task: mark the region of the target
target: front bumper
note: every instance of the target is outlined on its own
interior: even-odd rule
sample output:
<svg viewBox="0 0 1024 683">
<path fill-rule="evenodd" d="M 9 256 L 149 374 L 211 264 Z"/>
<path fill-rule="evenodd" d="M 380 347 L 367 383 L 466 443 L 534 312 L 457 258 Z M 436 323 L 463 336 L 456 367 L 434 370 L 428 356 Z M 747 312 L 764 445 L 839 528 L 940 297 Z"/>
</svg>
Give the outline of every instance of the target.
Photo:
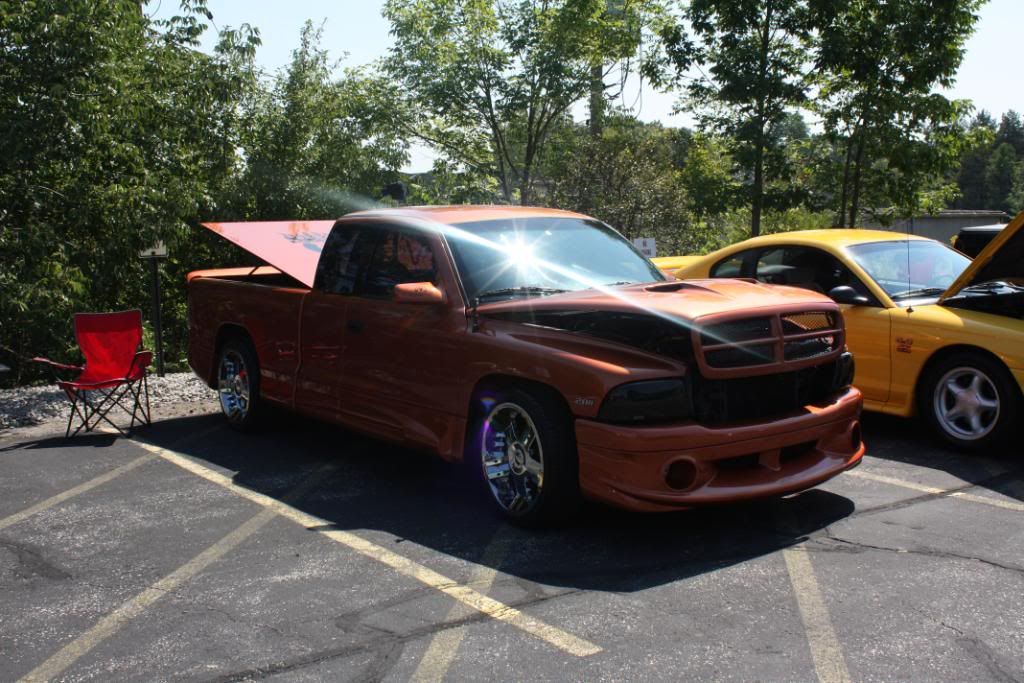
<svg viewBox="0 0 1024 683">
<path fill-rule="evenodd" d="M 851 388 L 822 402 L 768 421 L 709 427 L 692 423 L 643 427 L 613 425 L 578 418 L 576 428 L 581 489 L 588 497 L 632 510 L 658 511 L 784 495 L 807 489 L 859 464 L 864 452 L 859 423 L 862 400 L 859 390 Z M 685 465 L 679 469 L 695 474 L 684 488 L 673 488 L 667 481 L 670 467 L 681 460 Z"/>
</svg>

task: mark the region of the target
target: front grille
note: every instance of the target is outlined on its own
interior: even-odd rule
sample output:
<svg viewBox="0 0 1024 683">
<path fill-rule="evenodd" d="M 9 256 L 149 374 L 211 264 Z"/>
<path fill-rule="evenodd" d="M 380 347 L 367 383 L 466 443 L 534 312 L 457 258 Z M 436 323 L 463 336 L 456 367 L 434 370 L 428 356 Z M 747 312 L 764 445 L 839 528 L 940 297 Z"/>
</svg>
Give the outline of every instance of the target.
<svg viewBox="0 0 1024 683">
<path fill-rule="evenodd" d="M 695 418 L 700 424 L 712 425 L 772 418 L 798 409 L 806 405 L 824 401 L 837 389 L 837 359 L 826 363 L 789 372 L 740 378 L 710 379 L 694 375 L 693 400 Z"/>
<path fill-rule="evenodd" d="M 695 354 L 703 376 L 721 379 L 746 375 L 768 375 L 806 367 L 841 353 L 844 342 L 841 318 L 836 310 L 798 310 L 778 314 L 747 317 L 713 316 L 698 320 L 693 334 Z"/>
</svg>

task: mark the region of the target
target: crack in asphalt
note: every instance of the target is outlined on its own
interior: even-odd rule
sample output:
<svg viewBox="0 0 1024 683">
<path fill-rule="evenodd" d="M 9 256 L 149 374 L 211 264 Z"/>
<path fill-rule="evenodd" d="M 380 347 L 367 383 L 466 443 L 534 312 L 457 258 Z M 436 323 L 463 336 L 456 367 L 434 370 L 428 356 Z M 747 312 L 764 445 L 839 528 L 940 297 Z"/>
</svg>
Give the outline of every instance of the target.
<svg viewBox="0 0 1024 683">
<path fill-rule="evenodd" d="M 408 642 L 441 632 L 474 624 L 488 621 L 493 617 L 480 613 L 474 613 L 462 618 L 435 623 L 401 632 L 365 623 L 361 620 L 365 613 L 377 614 L 381 605 L 375 604 L 335 619 L 344 619 L 347 626 L 348 616 L 354 621 L 347 630 L 343 628 L 347 633 L 371 636 L 369 640 L 310 653 L 290 660 L 281 661 L 265 666 L 227 674 L 211 679 L 207 683 L 233 683 L 239 681 L 256 680 L 313 666 L 332 660 L 366 652 L 374 653 L 374 658 L 362 673 L 353 680 L 364 681 L 381 681 L 398 661 L 401 651 Z M 585 591 L 572 589 L 546 595 L 537 599 L 525 600 L 511 604 L 514 609 L 529 607 Z"/>
<path fill-rule="evenodd" d="M 1004 664 L 990 646 L 980 638 L 968 633 L 957 627 L 947 623 L 943 619 L 935 617 L 927 611 L 904 600 L 900 600 L 903 605 L 937 625 L 956 634 L 955 642 L 988 671 L 994 679 L 1003 683 L 1021 683 L 1022 679 L 1014 675 Z"/>
<path fill-rule="evenodd" d="M 947 559 L 975 561 L 997 568 L 1024 576 L 1024 567 L 1002 563 L 978 556 L 962 554 L 951 551 L 926 547 L 904 548 L 869 544 L 840 537 L 835 534 L 827 527 L 820 536 L 816 535 L 809 540 L 808 547 L 814 550 L 826 552 L 860 552 L 856 549 L 865 550 L 871 550 L 901 554 L 910 554 Z M 841 545 L 837 547 L 822 542 L 821 536 Z"/>
<path fill-rule="evenodd" d="M 39 548 L 31 544 L 4 539 L 0 539 L 0 548 L 6 549 L 13 555 L 16 565 L 11 569 L 16 578 L 29 580 L 34 577 L 39 577 L 52 580 L 65 580 L 71 578 L 72 574 L 46 559 Z"/>
</svg>

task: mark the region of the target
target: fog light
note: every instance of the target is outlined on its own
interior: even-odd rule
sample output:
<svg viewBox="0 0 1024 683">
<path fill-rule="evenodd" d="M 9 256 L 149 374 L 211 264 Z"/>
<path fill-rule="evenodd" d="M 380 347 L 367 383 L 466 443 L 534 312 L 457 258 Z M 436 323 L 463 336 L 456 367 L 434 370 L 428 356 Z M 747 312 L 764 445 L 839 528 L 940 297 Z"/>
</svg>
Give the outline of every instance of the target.
<svg viewBox="0 0 1024 683">
<path fill-rule="evenodd" d="M 850 432 L 851 444 L 854 449 L 856 449 L 860 447 L 862 440 L 862 434 L 861 427 L 859 422 L 855 422 Z"/>
<path fill-rule="evenodd" d="M 681 459 L 671 463 L 667 469 L 665 479 L 668 486 L 676 490 L 684 490 L 692 487 L 696 481 L 697 473 L 697 466 L 690 460 Z"/>
</svg>

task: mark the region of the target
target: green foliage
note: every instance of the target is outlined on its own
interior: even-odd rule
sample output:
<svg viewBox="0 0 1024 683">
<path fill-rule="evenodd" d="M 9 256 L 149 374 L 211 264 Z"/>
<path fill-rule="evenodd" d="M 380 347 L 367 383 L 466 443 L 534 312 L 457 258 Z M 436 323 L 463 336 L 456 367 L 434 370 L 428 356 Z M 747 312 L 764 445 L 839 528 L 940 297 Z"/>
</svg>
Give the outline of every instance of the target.
<svg viewBox="0 0 1024 683">
<path fill-rule="evenodd" d="M 572 106 L 591 90 L 593 68 L 627 58 L 636 51 L 645 19 L 661 9 L 654 0 L 624 0 L 618 3 L 596 0 L 387 0 L 383 13 L 391 23 L 395 42 L 388 64 L 389 72 L 404 85 L 422 111 L 416 134 L 438 146 L 457 162 L 496 177 L 505 202 L 531 203 L 537 179 L 536 172 L 549 138 Z M 467 138 L 475 138 L 475 145 L 460 144 Z"/>
<path fill-rule="evenodd" d="M 918 211 L 941 177 L 954 165 L 963 145 L 958 124 L 968 104 L 950 101 L 932 90 L 950 86 L 963 57 L 965 43 L 973 29 L 982 0 L 901 0 L 851 0 L 842 3 L 814 0 L 811 4 L 817 35 L 816 66 L 820 76 L 820 97 L 815 106 L 834 145 L 843 151 L 837 210 L 837 225 L 856 225 L 862 208 L 895 206 L 899 213 L 908 214 Z"/>
<path fill-rule="evenodd" d="M 207 11 L 203 0 L 183 2 L 181 15 L 151 23 L 136 3 L 125 0 L 97 3 L 86 0 L 61 0 L 57 2 L 0 2 L 0 122 L 5 134 L 0 137 L 0 259 L 0 344 L 14 363 L 16 381 L 26 369 L 18 358 L 36 353 L 64 354 L 71 344 L 70 319 L 73 310 L 132 308 L 144 304 L 147 290 L 138 251 L 159 238 L 177 245 L 191 220 L 205 211 L 216 211 L 214 195 L 233 166 L 235 140 L 231 134 L 239 102 L 253 82 L 249 72 L 258 36 L 247 28 L 222 32 L 216 53 L 209 56 L 195 50 Z"/>
<path fill-rule="evenodd" d="M 289 66 L 274 78 L 271 88 L 253 100 L 243 141 L 244 154 L 247 164 L 235 197 L 234 215 L 239 218 L 262 220 L 335 217 L 372 204 L 385 185 L 398 180 L 397 170 L 408 160 L 408 144 L 402 129 L 409 115 L 393 85 L 367 68 L 348 70 L 336 79 L 327 51 L 320 46 L 321 31 L 307 21 Z"/>
<path fill-rule="evenodd" d="M 545 200 L 548 204 L 595 216 L 620 230 L 627 238 L 654 237 L 664 253 L 687 253 L 704 248 L 707 239 L 695 224 L 693 209 L 682 172 L 675 164 L 673 150 L 679 132 L 654 124 L 643 124 L 626 117 L 611 118 L 598 138 L 594 138 L 586 128 L 578 125 L 566 128 L 558 139 L 558 153 L 550 160 L 545 172 L 547 178 Z M 699 146 L 691 143 L 689 155 L 699 156 L 694 150 Z M 706 177 L 713 178 L 713 172 L 705 170 Z"/>
<path fill-rule="evenodd" d="M 786 126 L 794 109 L 803 106 L 808 98 L 811 30 L 810 15 L 806 3 L 798 0 L 692 0 L 687 17 L 697 42 L 687 45 L 683 31 L 677 32 L 676 65 L 679 74 L 696 67 L 701 75 L 685 85 L 682 107 L 698 115 L 702 129 L 716 132 L 732 142 L 732 155 L 747 182 L 742 186 L 746 201 L 751 207 L 750 234 L 759 235 L 762 212 L 766 206 L 784 208 L 793 204 L 794 195 L 787 183 L 793 173 L 785 154 Z"/>
</svg>

